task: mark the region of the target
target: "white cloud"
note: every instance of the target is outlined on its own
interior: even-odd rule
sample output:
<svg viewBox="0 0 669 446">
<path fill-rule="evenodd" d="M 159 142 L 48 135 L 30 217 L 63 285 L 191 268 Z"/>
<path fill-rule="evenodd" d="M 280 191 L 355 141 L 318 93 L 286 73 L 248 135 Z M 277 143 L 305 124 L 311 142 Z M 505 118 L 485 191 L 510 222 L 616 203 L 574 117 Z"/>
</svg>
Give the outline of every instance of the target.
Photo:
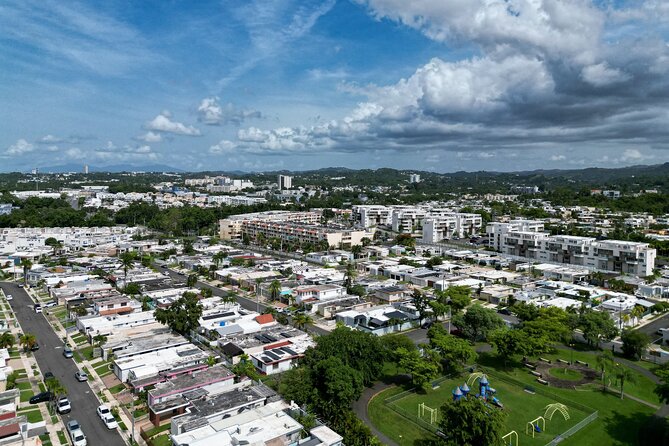
<svg viewBox="0 0 669 446">
<path fill-rule="evenodd" d="M 41 144 L 55 144 L 60 143 L 66 141 L 62 138 L 60 138 L 50 134 L 48 134 L 38 140 L 37 142 Z"/>
<path fill-rule="evenodd" d="M 587 82 L 596 87 L 600 87 L 629 80 L 630 76 L 618 69 L 609 67 L 607 63 L 604 62 L 584 67 L 581 73 L 582 79 Z"/>
<path fill-rule="evenodd" d="M 6 154 L 11 155 L 22 155 L 31 152 L 35 150 L 35 146 L 24 139 L 19 139 L 16 143 L 8 147 Z"/>
<path fill-rule="evenodd" d="M 210 153 L 215 154 L 228 153 L 232 152 L 236 148 L 236 144 L 231 141 L 227 140 L 220 140 L 217 144 L 210 146 L 209 151 Z"/>
<path fill-rule="evenodd" d="M 555 154 L 550 157 L 551 162 L 552 161 L 562 161 L 566 160 L 566 156 L 564 155 L 555 155 Z"/>
<path fill-rule="evenodd" d="M 627 149 L 623 151 L 623 152 L 619 160 L 625 163 L 634 162 L 639 162 L 654 158 L 652 155 L 646 155 L 642 153 L 639 149 Z"/>
<path fill-rule="evenodd" d="M 237 109 L 233 104 L 229 103 L 223 106 L 219 105 L 219 97 L 210 97 L 203 99 L 197 109 L 199 122 L 209 125 L 220 125 L 229 123 L 240 124 L 248 119 L 257 118 L 262 118 L 262 114 L 258 111 L 254 110 Z"/>
<path fill-rule="evenodd" d="M 162 141 L 162 136 L 160 133 L 156 133 L 152 131 L 149 131 L 144 134 L 137 137 L 136 139 L 142 141 L 149 143 L 157 143 Z"/>
<path fill-rule="evenodd" d="M 161 132 L 170 133 L 178 135 L 195 136 L 201 136 L 200 130 L 195 127 L 171 120 L 171 113 L 168 111 L 163 111 L 151 121 L 145 124 L 145 129 Z"/>
</svg>

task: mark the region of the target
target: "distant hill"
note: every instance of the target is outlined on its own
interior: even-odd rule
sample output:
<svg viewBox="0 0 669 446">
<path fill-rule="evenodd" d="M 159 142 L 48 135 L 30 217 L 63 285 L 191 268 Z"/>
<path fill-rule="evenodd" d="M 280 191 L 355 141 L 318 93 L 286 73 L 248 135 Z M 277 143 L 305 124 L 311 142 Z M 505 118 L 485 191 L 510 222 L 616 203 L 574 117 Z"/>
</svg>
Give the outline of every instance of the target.
<svg viewBox="0 0 669 446">
<path fill-rule="evenodd" d="M 185 172 L 182 170 L 171 166 L 159 164 L 118 164 L 120 165 L 98 166 L 89 165 L 89 172 L 109 172 L 113 173 L 124 172 Z M 76 172 L 79 173 L 83 172 L 83 164 L 77 164 L 71 163 L 57 166 L 39 168 L 40 172 L 49 173 L 47 172 L 56 173 Z"/>
</svg>

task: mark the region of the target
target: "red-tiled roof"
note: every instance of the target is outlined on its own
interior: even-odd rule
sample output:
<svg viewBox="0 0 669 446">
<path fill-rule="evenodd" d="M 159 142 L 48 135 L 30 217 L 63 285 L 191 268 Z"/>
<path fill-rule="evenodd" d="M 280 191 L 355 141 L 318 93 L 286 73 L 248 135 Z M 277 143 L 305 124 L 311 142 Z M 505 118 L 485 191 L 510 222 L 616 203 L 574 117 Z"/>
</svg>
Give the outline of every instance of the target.
<svg viewBox="0 0 669 446">
<path fill-rule="evenodd" d="M 270 314 L 264 314 L 256 317 L 255 320 L 260 324 L 266 324 L 274 322 L 274 317 Z"/>
</svg>

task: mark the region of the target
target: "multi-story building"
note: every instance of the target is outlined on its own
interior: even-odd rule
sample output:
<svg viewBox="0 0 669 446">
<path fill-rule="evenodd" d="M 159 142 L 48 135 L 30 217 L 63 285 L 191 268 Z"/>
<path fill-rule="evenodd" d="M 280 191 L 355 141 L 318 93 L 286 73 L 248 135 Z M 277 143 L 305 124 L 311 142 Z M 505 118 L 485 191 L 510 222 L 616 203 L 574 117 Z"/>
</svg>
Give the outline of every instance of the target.
<svg viewBox="0 0 669 446">
<path fill-rule="evenodd" d="M 428 215 L 428 213 L 425 209 L 409 206 L 394 208 L 392 214 L 392 230 L 401 233 L 412 233 L 421 228 L 422 222 Z"/>
<path fill-rule="evenodd" d="M 390 226 L 392 223 L 392 208 L 380 205 L 358 205 L 352 207 L 353 216 L 354 220 L 359 223 L 359 225 L 365 228 L 380 226 Z"/>
<path fill-rule="evenodd" d="M 490 247 L 505 254 L 523 257 L 543 262 L 579 265 L 589 269 L 616 272 L 641 276 L 647 276 L 652 274 L 655 264 L 656 250 L 652 248 L 646 243 L 611 240 L 598 240 L 594 238 L 562 235 L 553 236 L 543 231 L 543 222 L 526 220 L 514 220 L 508 223 L 492 223 L 487 226 Z"/>
<path fill-rule="evenodd" d="M 279 189 L 291 189 L 292 187 L 292 181 L 293 177 L 292 176 L 282 175 L 278 175 L 277 184 L 278 182 Z"/>
<path fill-rule="evenodd" d="M 350 246 L 362 244 L 362 239 L 366 237 L 371 238 L 371 234 L 362 230 L 346 230 L 332 229 L 324 226 L 300 224 L 299 223 L 256 220 L 242 221 L 241 230 L 243 236 L 247 236 L 250 240 L 254 240 L 258 241 L 262 239 L 269 240 L 275 238 L 284 242 L 295 243 L 301 244 L 306 243 L 317 244 L 323 242 L 327 242 L 328 247 Z"/>
<path fill-rule="evenodd" d="M 222 240 L 241 240 L 242 236 L 242 224 L 246 221 L 292 222 L 306 224 L 318 224 L 321 218 L 321 214 L 316 212 L 302 212 L 280 211 L 269 211 L 265 212 L 261 212 L 235 215 L 219 221 L 219 235 Z"/>
<path fill-rule="evenodd" d="M 419 183 L 421 180 L 421 176 L 418 174 L 410 174 L 409 178 L 409 182 L 412 183 Z"/>
<path fill-rule="evenodd" d="M 461 238 L 469 236 L 479 232 L 482 228 L 482 218 L 480 214 L 464 213 L 452 213 L 449 215 L 428 218 L 423 221 L 423 241 L 429 243 L 436 243 L 446 239 L 455 238 L 453 237 Z"/>
</svg>

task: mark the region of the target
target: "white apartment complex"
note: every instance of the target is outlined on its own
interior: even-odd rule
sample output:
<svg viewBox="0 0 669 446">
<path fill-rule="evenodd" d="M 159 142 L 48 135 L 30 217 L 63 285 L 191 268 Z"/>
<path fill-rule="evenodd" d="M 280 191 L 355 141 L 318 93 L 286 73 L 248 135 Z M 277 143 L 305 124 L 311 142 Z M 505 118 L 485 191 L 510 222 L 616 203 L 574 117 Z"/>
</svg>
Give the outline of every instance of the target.
<svg viewBox="0 0 669 446">
<path fill-rule="evenodd" d="M 291 189 L 292 187 L 292 176 L 282 175 L 278 175 L 277 184 L 278 182 L 279 189 Z"/>
<path fill-rule="evenodd" d="M 490 223 L 486 229 L 489 239 L 489 247 L 508 255 L 523 257 L 541 262 L 570 264 L 582 266 L 590 269 L 623 273 L 639 276 L 647 276 L 652 274 L 655 265 L 656 251 L 646 243 L 612 240 L 598 240 L 594 238 L 563 235 L 552 236 L 544 231 L 543 221 L 513 220 L 507 223 Z"/>
<path fill-rule="evenodd" d="M 0 244 L 3 252 L 24 251 L 48 248 L 45 244 L 46 239 L 54 238 L 61 242 L 63 246 L 73 249 L 82 249 L 105 244 L 116 244 L 130 241 L 133 234 L 137 233 L 140 229 L 136 227 L 60 227 L 38 228 L 0 228 Z"/>
<path fill-rule="evenodd" d="M 241 240 L 242 236 L 242 227 L 244 222 L 249 221 L 258 221 L 291 222 L 305 224 L 317 224 L 320 222 L 321 214 L 314 212 L 269 211 L 265 212 L 261 212 L 235 215 L 219 221 L 219 235 L 222 240 Z"/>
<path fill-rule="evenodd" d="M 458 238 L 467 237 L 479 232 L 482 228 L 482 218 L 480 214 L 466 213 L 450 213 L 452 214 L 428 218 L 423 221 L 423 231 L 422 238 L 424 242 L 431 243 L 437 243 L 445 239 Z"/>
<path fill-rule="evenodd" d="M 354 220 L 358 222 L 363 228 L 369 228 L 379 226 L 390 226 L 392 223 L 392 208 L 380 205 L 357 205 L 352 208 Z"/>
</svg>

